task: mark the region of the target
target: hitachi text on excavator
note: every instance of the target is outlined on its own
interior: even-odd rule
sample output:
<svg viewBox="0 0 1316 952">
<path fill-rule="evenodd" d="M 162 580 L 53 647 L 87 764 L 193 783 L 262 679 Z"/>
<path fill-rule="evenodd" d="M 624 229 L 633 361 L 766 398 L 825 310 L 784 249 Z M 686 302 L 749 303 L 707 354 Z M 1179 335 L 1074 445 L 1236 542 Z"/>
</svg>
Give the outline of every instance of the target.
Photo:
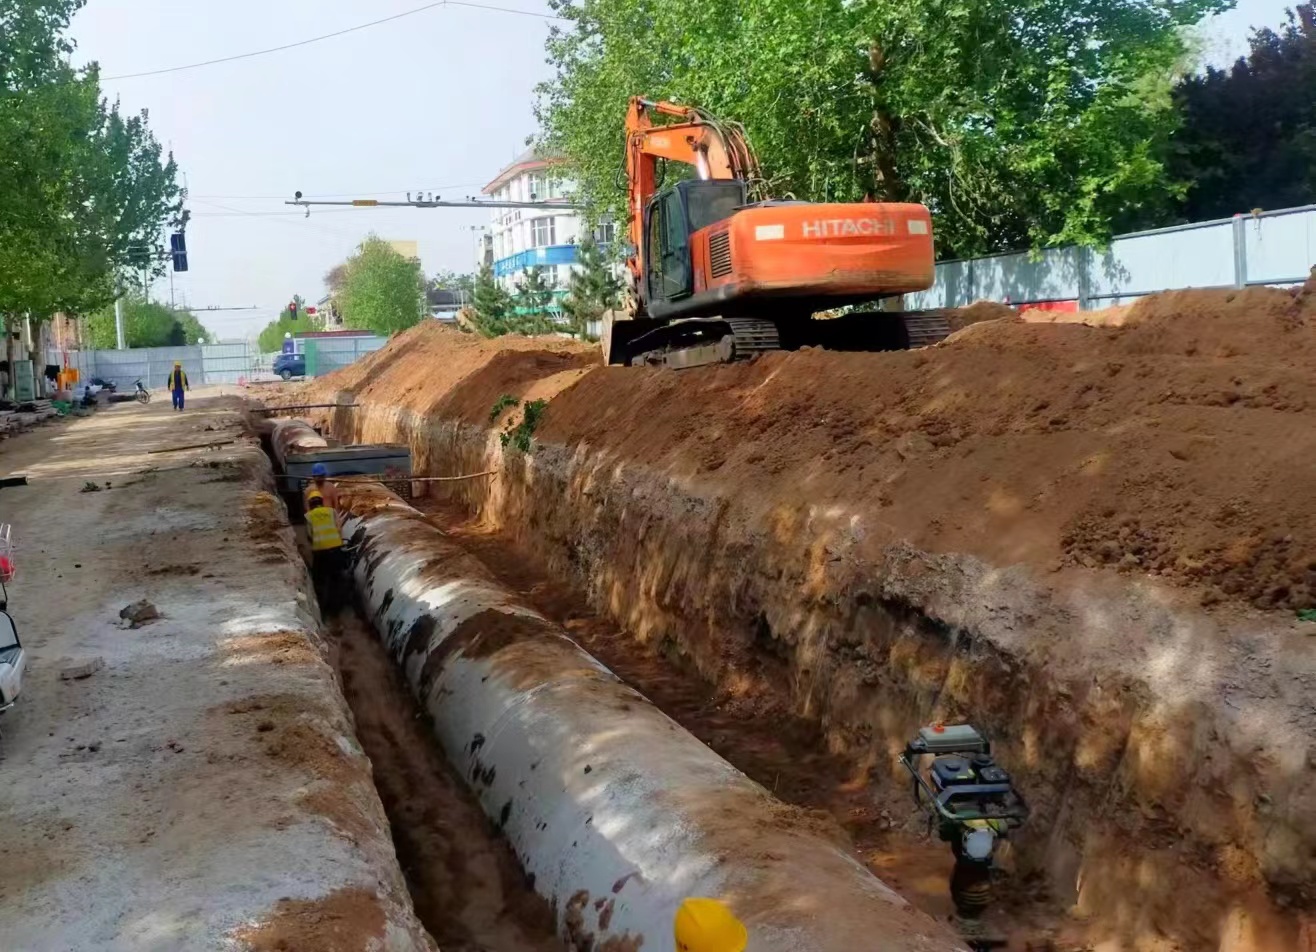
<svg viewBox="0 0 1316 952">
<path fill-rule="evenodd" d="M 938 311 L 853 310 L 839 315 L 819 315 L 823 312 L 925 290 L 932 285 L 935 260 L 929 209 L 916 203 L 813 203 L 762 198 L 763 179 L 742 127 L 690 107 L 633 96 L 626 119 L 626 162 L 632 254 L 627 261 L 632 290 L 627 308 L 605 315 L 603 334 L 604 357 L 608 364 L 683 367 L 742 359 L 767 351 L 813 346 L 839 350 L 890 350 L 930 345 L 944 338 L 951 328 Z M 693 166 L 697 177 L 662 188 L 659 175 L 665 161 Z"/>
</svg>

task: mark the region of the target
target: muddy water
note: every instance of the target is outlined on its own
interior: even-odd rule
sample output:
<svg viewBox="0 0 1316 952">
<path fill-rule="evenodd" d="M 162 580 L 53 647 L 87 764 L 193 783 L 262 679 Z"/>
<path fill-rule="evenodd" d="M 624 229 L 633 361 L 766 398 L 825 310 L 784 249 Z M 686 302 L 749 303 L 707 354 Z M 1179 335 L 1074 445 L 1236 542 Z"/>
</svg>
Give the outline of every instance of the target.
<svg viewBox="0 0 1316 952">
<path fill-rule="evenodd" d="M 427 720 L 370 627 L 354 612 L 344 612 L 328 623 L 331 656 L 355 719 L 357 736 L 372 763 L 374 780 L 391 826 L 395 847 L 419 918 L 444 952 L 561 952 L 548 905 L 526 886 L 520 869 L 508 846 L 495 834 L 476 800 L 443 758 L 427 727 Z"/>
</svg>

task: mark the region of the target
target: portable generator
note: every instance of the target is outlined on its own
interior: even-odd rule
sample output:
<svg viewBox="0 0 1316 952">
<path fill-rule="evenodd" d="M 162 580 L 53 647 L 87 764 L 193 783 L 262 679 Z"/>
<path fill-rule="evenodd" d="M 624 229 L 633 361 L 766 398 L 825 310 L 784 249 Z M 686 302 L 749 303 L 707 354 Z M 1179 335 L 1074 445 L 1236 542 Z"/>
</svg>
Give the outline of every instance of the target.
<svg viewBox="0 0 1316 952">
<path fill-rule="evenodd" d="M 994 761 L 988 740 L 971 725 L 935 725 L 922 728 L 916 737 L 908 743 L 900 760 L 913 776 L 913 795 L 916 803 L 929 814 L 929 832 L 935 823 L 941 839 L 950 844 L 956 862 L 950 881 L 950 893 L 961 918 L 972 920 L 980 917 L 991 901 L 995 851 L 998 842 L 1026 820 L 1029 810 L 1022 796 L 1015 788 L 1009 773 Z"/>
</svg>

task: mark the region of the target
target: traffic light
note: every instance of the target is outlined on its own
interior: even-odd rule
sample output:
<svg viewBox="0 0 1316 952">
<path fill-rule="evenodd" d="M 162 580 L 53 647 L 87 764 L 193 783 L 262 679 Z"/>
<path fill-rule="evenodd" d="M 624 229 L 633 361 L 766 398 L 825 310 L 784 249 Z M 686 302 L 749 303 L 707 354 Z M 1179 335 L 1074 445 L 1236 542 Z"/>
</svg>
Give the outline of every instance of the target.
<svg viewBox="0 0 1316 952">
<path fill-rule="evenodd" d="M 290 303 L 288 308 L 292 319 L 296 321 L 298 313 L 298 305 L 295 300 Z"/>
<path fill-rule="evenodd" d="M 184 232 L 171 233 L 171 253 L 173 264 L 173 272 L 188 272 L 188 263 Z"/>
</svg>

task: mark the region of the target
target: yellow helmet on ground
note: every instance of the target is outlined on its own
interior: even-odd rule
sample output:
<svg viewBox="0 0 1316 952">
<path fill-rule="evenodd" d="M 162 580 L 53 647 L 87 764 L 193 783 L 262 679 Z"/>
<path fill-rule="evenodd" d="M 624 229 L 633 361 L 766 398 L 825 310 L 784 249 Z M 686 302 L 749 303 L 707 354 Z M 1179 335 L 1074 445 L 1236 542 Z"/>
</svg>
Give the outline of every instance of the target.
<svg viewBox="0 0 1316 952">
<path fill-rule="evenodd" d="M 674 931 L 677 952 L 745 952 L 748 940 L 748 934 L 745 926 L 723 902 L 709 898 L 689 898 L 682 903 L 675 916 Z"/>
</svg>

